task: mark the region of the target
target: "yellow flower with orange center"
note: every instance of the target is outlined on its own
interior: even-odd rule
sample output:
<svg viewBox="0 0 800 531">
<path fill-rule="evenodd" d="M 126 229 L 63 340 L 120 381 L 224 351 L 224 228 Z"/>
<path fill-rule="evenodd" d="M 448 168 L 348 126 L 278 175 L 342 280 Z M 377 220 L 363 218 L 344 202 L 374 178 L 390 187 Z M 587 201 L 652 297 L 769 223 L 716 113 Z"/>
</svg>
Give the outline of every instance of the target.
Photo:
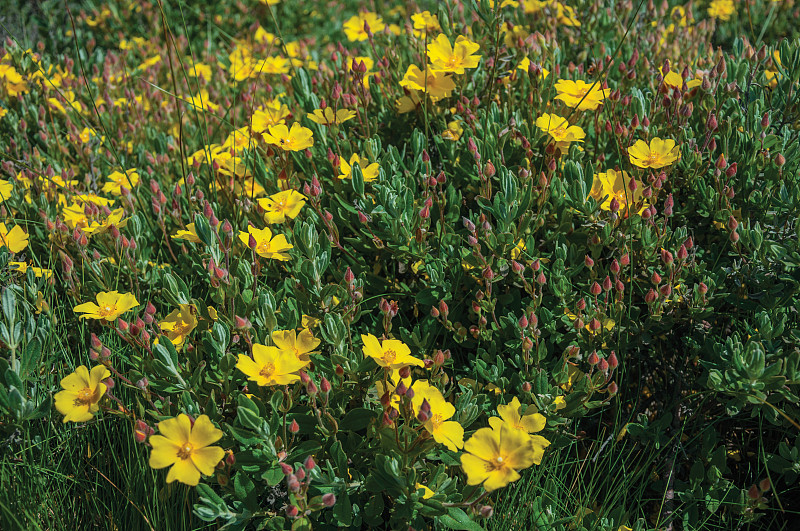
<svg viewBox="0 0 800 531">
<path fill-rule="evenodd" d="M 74 307 L 73 311 L 77 313 L 82 313 L 80 319 L 94 319 L 110 321 L 116 320 L 119 316 L 140 304 L 132 293 L 127 293 L 121 294 L 116 291 L 110 292 L 101 292 L 96 295 L 96 304 L 92 302 L 84 303 Z"/>
<path fill-rule="evenodd" d="M 480 61 L 481 55 L 473 55 L 480 49 L 480 45 L 471 41 L 466 36 L 458 36 L 453 46 L 445 34 L 441 34 L 427 45 L 428 56 L 433 70 L 459 74 L 463 74 L 467 68 L 476 68 Z"/>
<path fill-rule="evenodd" d="M 240 231 L 238 238 L 260 256 L 281 261 L 287 261 L 291 258 L 287 251 L 293 249 L 293 245 L 287 242 L 285 235 L 281 234 L 274 236 L 270 228 L 258 229 L 250 225 L 247 232 Z"/>
<path fill-rule="evenodd" d="M 596 110 L 602 104 L 604 99 L 610 94 L 610 89 L 602 89 L 600 82 L 587 83 L 581 80 L 572 81 L 563 79 L 556 82 L 555 87 L 558 94 L 554 99 L 563 101 L 567 106 L 581 110 Z"/>
<path fill-rule="evenodd" d="M 642 140 L 637 140 L 635 144 L 628 148 L 631 163 L 636 166 L 643 168 L 657 169 L 668 166 L 680 159 L 680 151 L 674 140 L 670 139 L 663 140 L 658 137 L 654 137 L 649 144 Z"/>
<path fill-rule="evenodd" d="M 86 366 L 80 365 L 75 371 L 61 380 L 60 385 L 64 390 L 57 393 L 54 397 L 54 403 L 57 410 L 64 415 L 63 422 L 84 422 L 90 420 L 99 409 L 98 403 L 107 390 L 106 385 L 101 382 L 112 374 L 104 365 L 95 366 L 90 372 Z"/>
<path fill-rule="evenodd" d="M 236 367 L 246 375 L 248 379 L 260 386 L 288 385 L 300 380 L 298 372 L 310 362 L 302 360 L 291 351 L 281 349 L 275 346 L 270 346 L 254 343 L 252 349 L 252 358 L 243 354 L 239 355 Z"/>
<path fill-rule="evenodd" d="M 207 415 L 201 415 L 193 423 L 187 415 L 181 414 L 177 417 L 158 422 L 159 435 L 153 435 L 148 439 L 152 449 L 149 461 L 150 468 L 159 469 L 170 467 L 166 481 L 170 483 L 176 480 L 187 485 L 196 486 L 199 482 L 201 475 L 212 475 L 216 466 L 226 454 L 220 446 L 209 446 L 223 437 L 223 432 L 214 426 Z"/>
<path fill-rule="evenodd" d="M 309 129 L 301 126 L 295 122 L 290 129 L 284 124 L 280 124 L 269 127 L 268 133 L 263 133 L 262 135 L 265 141 L 280 148 L 285 151 L 300 151 L 309 148 L 313 145 L 313 132 Z"/>
<path fill-rule="evenodd" d="M 423 361 L 412 356 L 410 349 L 403 341 L 386 339 L 381 342 L 372 334 L 363 335 L 362 333 L 361 338 L 364 344 L 363 351 L 365 356 L 369 356 L 381 367 L 392 369 L 398 369 L 403 367 L 412 365 L 422 367 L 424 366 Z"/>
</svg>

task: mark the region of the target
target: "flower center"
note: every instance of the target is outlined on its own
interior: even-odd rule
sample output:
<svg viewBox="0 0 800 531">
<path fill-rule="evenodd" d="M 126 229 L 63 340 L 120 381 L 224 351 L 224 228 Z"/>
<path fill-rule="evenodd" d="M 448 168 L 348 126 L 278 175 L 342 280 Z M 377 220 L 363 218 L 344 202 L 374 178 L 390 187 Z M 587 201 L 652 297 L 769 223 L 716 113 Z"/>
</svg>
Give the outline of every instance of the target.
<svg viewBox="0 0 800 531">
<path fill-rule="evenodd" d="M 190 442 L 185 442 L 178 450 L 177 455 L 180 459 L 184 460 L 188 459 L 191 455 L 193 450 L 193 446 Z"/>
<path fill-rule="evenodd" d="M 116 310 L 116 306 L 114 305 L 106 305 L 104 306 L 99 308 L 98 313 L 101 317 L 106 317 L 113 314 Z"/>
<path fill-rule="evenodd" d="M 658 161 L 659 159 L 659 155 L 658 153 L 654 151 L 650 151 L 647 161 L 649 163 L 654 163 Z"/>
<path fill-rule="evenodd" d="M 257 245 L 257 252 L 262 253 L 266 253 L 270 252 L 270 245 L 269 241 L 264 240 Z"/>
<path fill-rule="evenodd" d="M 262 369 L 259 374 L 264 377 L 267 378 L 271 378 L 272 376 L 275 372 L 275 365 L 272 363 L 267 363 Z"/>
<path fill-rule="evenodd" d="M 74 402 L 75 406 L 81 406 L 86 405 L 91 403 L 94 393 L 90 388 L 87 387 L 80 390 L 76 395 Z"/>
<path fill-rule="evenodd" d="M 485 469 L 488 471 L 493 471 L 502 469 L 506 466 L 504 460 L 502 456 L 498 456 L 493 459 L 485 462 Z"/>
<path fill-rule="evenodd" d="M 383 355 L 383 359 L 387 364 L 391 364 L 392 363 L 396 360 L 397 356 L 396 352 L 393 350 L 386 350 Z"/>
<path fill-rule="evenodd" d="M 458 62 L 458 58 L 455 56 L 451 56 L 448 60 L 448 65 L 453 66 L 455 66 Z"/>
<path fill-rule="evenodd" d="M 439 428 L 444 421 L 443 420 L 440 414 L 434 414 L 430 420 L 432 426 L 432 430 L 434 430 L 434 431 Z"/>
</svg>

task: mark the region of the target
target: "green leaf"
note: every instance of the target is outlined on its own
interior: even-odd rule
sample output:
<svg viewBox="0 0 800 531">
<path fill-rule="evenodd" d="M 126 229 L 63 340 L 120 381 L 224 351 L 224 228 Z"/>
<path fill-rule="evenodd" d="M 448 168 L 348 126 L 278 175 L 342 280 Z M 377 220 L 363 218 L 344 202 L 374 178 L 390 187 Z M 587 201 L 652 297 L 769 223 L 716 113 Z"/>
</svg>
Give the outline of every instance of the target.
<svg viewBox="0 0 800 531">
<path fill-rule="evenodd" d="M 483 527 L 474 521 L 470 519 L 468 515 L 461 509 L 456 507 L 450 507 L 447 514 L 438 518 L 439 523 L 450 529 L 472 531 L 483 531 Z"/>
</svg>

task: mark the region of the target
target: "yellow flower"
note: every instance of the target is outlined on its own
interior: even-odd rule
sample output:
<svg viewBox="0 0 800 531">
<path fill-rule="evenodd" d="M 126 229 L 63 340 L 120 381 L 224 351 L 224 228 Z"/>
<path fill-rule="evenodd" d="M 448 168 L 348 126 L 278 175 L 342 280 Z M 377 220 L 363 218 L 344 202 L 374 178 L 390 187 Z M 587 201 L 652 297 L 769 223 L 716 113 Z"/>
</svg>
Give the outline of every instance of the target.
<svg viewBox="0 0 800 531">
<path fill-rule="evenodd" d="M 518 471 L 529 467 L 533 464 L 536 452 L 530 436 L 506 423 L 502 423 L 498 429 L 492 428 L 484 428 L 477 430 L 464 446 L 465 453 L 461 457 L 462 468 L 467 476 L 467 485 L 478 485 L 482 483 L 485 491 L 492 491 L 503 487 L 520 478 Z"/>
<path fill-rule="evenodd" d="M 37 291 L 37 297 L 35 302 L 36 310 L 36 314 L 40 314 L 42 312 L 49 312 L 50 307 L 48 303 L 45 299 L 41 291 Z"/>
<path fill-rule="evenodd" d="M 361 338 L 364 344 L 363 351 L 365 355 L 373 358 L 379 366 L 391 369 L 399 369 L 403 367 L 412 365 L 423 367 L 424 365 L 423 361 L 412 356 L 410 349 L 403 341 L 386 339 L 381 342 L 372 334 L 363 335 L 362 333 Z"/>
<path fill-rule="evenodd" d="M 225 455 L 225 451 L 219 446 L 209 446 L 223 437 L 223 432 L 214 426 L 207 415 L 200 415 L 193 424 L 187 415 L 181 414 L 177 417 L 158 422 L 159 435 L 153 435 L 149 439 L 152 449 L 149 460 L 150 467 L 154 469 L 170 468 L 166 479 L 169 484 L 176 480 L 187 485 L 196 486 L 202 475 L 212 475 L 216 466 Z"/>
<path fill-rule="evenodd" d="M 536 126 L 543 131 L 551 136 L 556 142 L 559 148 L 566 149 L 571 142 L 582 142 L 585 137 L 585 133 L 582 128 L 576 125 L 569 125 L 569 123 L 565 118 L 552 114 L 544 114 L 536 119 Z"/>
<path fill-rule="evenodd" d="M 665 76 L 663 70 L 663 66 L 659 67 L 659 71 L 662 75 L 664 84 L 671 87 L 676 88 L 680 90 L 683 85 L 683 78 L 681 74 L 671 69 Z"/>
<path fill-rule="evenodd" d="M 80 365 L 75 371 L 61 380 L 60 385 L 64 390 L 57 393 L 54 397 L 55 408 L 65 416 L 62 422 L 84 422 L 90 420 L 99 409 L 98 403 L 107 390 L 106 385 L 101 382 L 112 374 L 104 365 L 98 365 L 89 372 L 86 366 Z"/>
<path fill-rule="evenodd" d="M 434 70 L 459 74 L 463 74 L 466 68 L 477 68 L 481 57 L 480 55 L 472 55 L 480 49 L 480 45 L 471 41 L 466 36 L 459 36 L 452 47 L 446 35 L 441 34 L 429 44 L 427 48 L 430 62 Z"/>
<path fill-rule="evenodd" d="M 212 71 L 210 66 L 203 63 L 194 63 L 192 59 L 188 58 L 185 62 L 189 64 L 188 70 L 190 75 L 194 77 L 202 77 L 204 80 L 209 81 L 211 80 Z"/>
<path fill-rule="evenodd" d="M 428 94 L 433 102 L 449 96 L 455 89 L 455 84 L 451 76 L 442 71 L 438 71 L 427 69 L 424 74 L 417 65 L 410 65 L 400 83 L 401 86 L 410 90 L 419 90 Z"/>
<path fill-rule="evenodd" d="M 139 183 L 139 177 L 136 168 L 126 170 L 125 174 L 115 171 L 107 177 L 108 181 L 104 185 L 102 189 L 103 192 L 110 193 L 118 196 L 122 194 L 121 189 L 123 187 L 130 191 Z"/>
<path fill-rule="evenodd" d="M 368 39 L 368 34 L 366 30 L 365 25 L 369 28 L 370 32 L 373 34 L 383 31 L 386 26 L 381 17 L 375 13 L 369 12 L 363 12 L 350 18 L 344 24 L 344 31 L 347 37 L 351 41 L 363 41 Z"/>
<path fill-rule="evenodd" d="M 446 130 L 442 132 L 442 138 L 447 140 L 454 141 L 458 141 L 462 135 L 464 130 L 459 121 L 456 120 L 448 122 Z"/>
<path fill-rule="evenodd" d="M 722 21 L 728 21 L 735 12 L 735 7 L 732 0 L 712 0 L 707 10 L 709 16 Z"/>
<path fill-rule="evenodd" d="M 349 163 L 342 158 L 340 161 L 340 170 L 341 174 L 339 176 L 340 179 L 348 179 L 352 178 L 352 168 L 354 164 L 358 164 L 362 173 L 364 182 L 371 182 L 378 178 L 380 167 L 378 163 L 374 163 L 367 165 L 363 164 L 368 161 L 362 161 L 358 154 L 353 153 L 350 158 Z"/>
<path fill-rule="evenodd" d="M 79 135 L 79 138 L 83 144 L 87 143 L 91 141 L 91 139 L 95 138 L 99 135 L 93 128 L 85 127 L 84 128 Z M 101 144 L 105 140 L 105 136 L 103 134 L 100 138 Z"/>
<path fill-rule="evenodd" d="M 599 202 L 601 209 L 611 211 L 611 200 L 615 197 L 619 205 L 619 211 L 623 217 L 628 215 L 629 206 L 634 207 L 642 202 L 637 212 L 640 212 L 650 205 L 644 200 L 643 193 L 644 185 L 636 179 L 636 190 L 631 190 L 630 185 L 632 178 L 627 172 L 610 169 L 606 172 L 595 174 L 589 196 Z"/>
<path fill-rule="evenodd" d="M 43 277 L 48 278 L 52 277 L 53 273 L 51 269 L 45 269 L 37 267 L 31 266 L 24 262 L 16 262 L 12 261 L 8 263 L 9 267 L 12 271 L 16 271 L 24 275 L 27 273 L 28 269 L 32 270 L 37 278 Z"/>
<path fill-rule="evenodd" d="M 175 234 L 170 237 L 174 238 L 172 239 L 189 241 L 195 243 L 202 243 L 196 231 L 196 227 L 194 223 L 187 224 L 187 230 L 178 230 Z"/>
<path fill-rule="evenodd" d="M 424 424 L 425 429 L 431 434 L 436 442 L 444 445 L 450 450 L 454 452 L 463 447 L 464 428 L 457 422 L 448 420 L 454 416 L 455 408 L 452 403 L 447 402 L 441 392 L 436 387 L 430 386 L 426 381 L 417 381 L 412 387 L 415 393 L 412 402 L 415 413 L 419 413 L 423 401 L 427 400 L 430 407 L 430 417 Z"/>
<path fill-rule="evenodd" d="M 0 118 L 3 118 L 7 113 L 8 112 L 6 108 L 0 107 Z"/>
<path fill-rule="evenodd" d="M 632 164 L 639 167 L 656 169 L 668 166 L 680 159 L 680 152 L 674 140 L 670 139 L 663 140 L 658 137 L 651 139 L 649 146 L 644 140 L 637 140 L 635 144 L 627 149 Z"/>
<path fill-rule="evenodd" d="M 520 63 L 517 67 L 517 69 L 522 71 L 526 73 L 529 72 L 530 66 L 532 64 L 529 58 L 525 57 Z M 549 71 L 541 66 L 541 73 L 539 77 L 544 80 L 549 74 Z"/>
<path fill-rule="evenodd" d="M 274 125 L 269 128 L 269 132 L 262 135 L 264 139 L 267 143 L 275 145 L 286 151 L 300 151 L 313 146 L 313 132 L 309 129 L 301 126 L 297 123 L 293 123 L 290 130 L 286 125 L 282 124 Z"/>
<path fill-rule="evenodd" d="M 565 5 L 560 2 L 556 2 L 556 15 L 558 23 L 565 26 L 576 27 L 581 26 L 581 23 L 577 20 L 574 9 L 572 7 Z"/>
<path fill-rule="evenodd" d="M 294 247 L 287 242 L 285 235 L 280 234 L 273 237 L 272 232 L 269 228 L 259 229 L 249 225 L 248 232 L 240 231 L 239 239 L 249 247 L 251 235 L 255 242 L 253 249 L 258 255 L 269 259 L 273 259 L 281 261 L 287 261 L 291 258 L 287 251 Z"/>
<path fill-rule="evenodd" d="M 160 328 L 175 346 L 179 346 L 183 344 L 191 331 L 195 329 L 197 325 L 197 310 L 195 306 L 190 304 L 179 304 L 179 309 L 174 310 L 166 316 L 164 320 L 159 323 Z"/>
<path fill-rule="evenodd" d="M 343 123 L 355 117 L 357 112 L 347 109 L 340 109 L 335 112 L 331 107 L 327 107 L 324 109 L 317 109 L 312 112 L 314 113 L 308 113 L 307 117 L 312 121 L 319 124 L 328 126 Z"/>
<path fill-rule="evenodd" d="M 108 216 L 101 220 L 92 222 L 82 228 L 83 231 L 89 236 L 100 235 L 110 230 L 112 226 L 116 226 L 118 228 L 122 228 L 126 226 L 128 219 L 123 219 L 124 213 L 123 208 L 118 208 L 111 212 Z"/>
<path fill-rule="evenodd" d="M 2 203 L 10 198 L 13 190 L 13 184 L 9 181 L 0 179 L 0 203 Z"/>
<path fill-rule="evenodd" d="M 81 304 L 73 308 L 74 312 L 85 314 L 80 316 L 83 319 L 103 319 L 107 321 L 114 321 L 117 317 L 135 307 L 139 304 L 134 295 L 130 293 L 120 294 L 115 290 L 110 292 L 101 292 L 96 295 L 97 304 L 90 302 Z"/>
<path fill-rule="evenodd" d="M 613 329 L 616 324 L 614 320 L 603 315 L 598 315 L 597 317 L 601 323 L 601 328 L 597 330 L 592 330 L 590 324 L 591 323 L 586 323 L 584 327 L 591 335 L 595 336 L 601 334 L 603 329 L 609 331 Z M 573 314 L 568 308 L 564 308 L 564 314 L 568 317 L 570 321 L 574 322 L 578 318 L 576 314 Z M 610 198 L 603 204 L 606 205 L 603 210 L 608 210 L 607 205 L 610 200 Z M 639 210 L 640 213 L 647 205 L 646 205 Z M 627 211 L 622 214 L 627 216 Z"/>
<path fill-rule="evenodd" d="M 320 319 L 315 317 L 303 314 L 301 321 L 301 326 L 304 328 L 310 329 L 315 327 L 319 325 Z"/>
<path fill-rule="evenodd" d="M 428 499 L 432 498 L 435 494 L 430 488 L 417 482 L 416 484 L 415 482 L 415 488 L 417 491 L 421 490 L 425 491 L 423 493 L 423 499 Z"/>
<path fill-rule="evenodd" d="M 396 108 L 398 113 L 402 114 L 414 111 L 418 108 L 421 102 L 419 94 L 416 90 L 411 90 L 408 95 L 405 95 L 396 100 Z"/>
<path fill-rule="evenodd" d="M 241 353 L 238 357 L 237 368 L 248 376 L 248 380 L 252 381 L 261 386 L 287 385 L 299 381 L 300 377 L 298 371 L 304 368 L 309 362 L 301 360 L 291 352 L 282 350 L 277 347 L 253 343 L 253 359 Z"/>
<path fill-rule="evenodd" d="M 255 132 L 262 132 L 266 131 L 271 127 L 275 125 L 284 124 L 286 119 L 290 114 L 288 107 L 276 99 L 255 111 L 252 116 L 252 130 Z"/>
<path fill-rule="evenodd" d="M 419 38 L 422 38 L 433 33 L 437 33 L 441 31 L 441 27 L 437 16 L 426 10 L 420 13 L 411 14 L 411 19 L 413 23 L 414 35 Z"/>
<path fill-rule="evenodd" d="M 542 436 L 532 434 L 540 431 L 545 427 L 546 421 L 544 416 L 531 410 L 523 415 L 521 413 L 521 404 L 516 396 L 509 405 L 501 405 L 497 407 L 499 417 L 490 417 L 489 422 L 490 426 L 496 430 L 500 430 L 502 424 L 506 424 L 530 436 L 533 443 L 534 451 L 534 464 L 540 464 L 545 448 L 551 443 Z"/>
<path fill-rule="evenodd" d="M 6 247 L 12 254 L 17 253 L 25 249 L 28 245 L 28 235 L 20 226 L 16 225 L 9 230 L 4 223 L 0 222 L 0 247 Z"/>
<path fill-rule="evenodd" d="M 274 331 L 271 335 L 273 341 L 276 347 L 285 352 L 290 352 L 302 361 L 307 362 L 309 357 L 320 344 L 320 340 L 314 337 L 310 329 L 304 329 L 299 334 L 294 330 L 282 330 Z"/>
<path fill-rule="evenodd" d="M 602 89 L 600 82 L 591 83 L 587 83 L 581 80 L 574 81 L 562 79 L 555 83 L 555 87 L 558 93 L 555 99 L 563 101 L 567 106 L 581 110 L 595 110 L 610 93 L 610 89 Z"/>
<path fill-rule="evenodd" d="M 302 208 L 305 204 L 307 198 L 302 194 L 294 190 L 286 190 L 277 193 L 267 198 L 262 198 L 258 200 L 258 204 L 266 211 L 265 217 L 267 224 L 282 223 L 288 218 L 292 219 L 296 218 Z"/>
<path fill-rule="evenodd" d="M 184 100 L 190 108 L 199 111 L 206 111 L 215 112 L 219 109 L 219 105 L 210 101 L 208 91 L 205 89 L 201 89 L 197 95 L 185 97 Z"/>
</svg>

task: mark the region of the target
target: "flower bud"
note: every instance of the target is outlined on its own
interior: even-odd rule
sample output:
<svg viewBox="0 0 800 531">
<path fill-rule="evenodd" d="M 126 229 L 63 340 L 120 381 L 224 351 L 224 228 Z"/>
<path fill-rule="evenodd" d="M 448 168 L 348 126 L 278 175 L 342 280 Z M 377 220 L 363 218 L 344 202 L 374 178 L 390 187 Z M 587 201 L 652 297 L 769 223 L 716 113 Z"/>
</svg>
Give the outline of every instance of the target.
<svg viewBox="0 0 800 531">
<path fill-rule="evenodd" d="M 322 500 L 323 504 L 327 507 L 332 507 L 335 505 L 336 501 L 336 496 L 332 493 L 327 493 L 323 495 Z"/>
<path fill-rule="evenodd" d="M 522 384 L 522 391 L 525 392 L 530 392 L 532 389 L 532 384 L 529 382 L 527 381 Z"/>
<path fill-rule="evenodd" d="M 293 419 L 291 423 L 289 428 L 291 433 L 294 434 L 298 433 L 300 429 L 299 425 L 296 420 Z"/>
<path fill-rule="evenodd" d="M 491 178 L 492 177 L 496 174 L 496 170 L 494 166 L 491 161 L 489 161 L 485 164 L 484 169 L 484 173 L 487 177 Z"/>
<path fill-rule="evenodd" d="M 611 370 L 613 370 L 617 367 L 619 363 L 615 351 L 611 351 L 610 355 L 608 358 L 608 363 Z"/>
<path fill-rule="evenodd" d="M 588 255 L 586 255 L 585 258 L 585 266 L 590 269 L 594 266 L 594 260 Z"/>
<path fill-rule="evenodd" d="M 298 516 L 299 512 L 299 508 L 293 505 L 290 505 L 286 507 L 286 513 L 289 518 L 294 518 Z"/>
<path fill-rule="evenodd" d="M 602 293 L 602 288 L 599 283 L 595 282 L 593 282 L 590 288 L 590 293 L 595 296 L 600 295 L 601 291 Z"/>
<path fill-rule="evenodd" d="M 588 363 L 593 366 L 597 364 L 600 360 L 598 355 L 596 351 L 594 351 L 588 356 L 587 361 Z"/>
<path fill-rule="evenodd" d="M 618 386 L 615 382 L 611 382 L 608 386 L 607 388 L 610 395 L 614 395 L 617 394 L 618 390 Z"/>
</svg>

